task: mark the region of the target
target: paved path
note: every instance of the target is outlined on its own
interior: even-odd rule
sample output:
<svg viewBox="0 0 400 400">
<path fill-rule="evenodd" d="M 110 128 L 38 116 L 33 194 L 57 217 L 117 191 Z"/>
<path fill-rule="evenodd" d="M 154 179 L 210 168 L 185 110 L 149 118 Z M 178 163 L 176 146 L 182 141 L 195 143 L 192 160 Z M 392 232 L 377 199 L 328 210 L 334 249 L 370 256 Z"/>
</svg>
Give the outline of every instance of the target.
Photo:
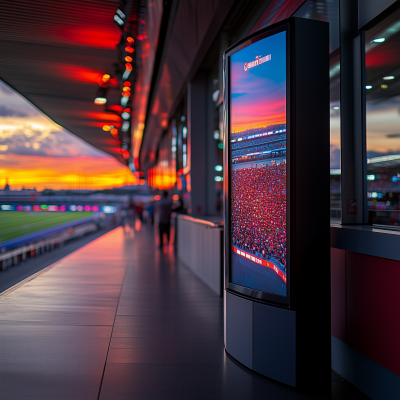
<svg viewBox="0 0 400 400">
<path fill-rule="evenodd" d="M 223 338 L 223 314 L 222 301 L 187 269 L 175 261 L 172 245 L 161 251 L 157 249 L 154 232 L 149 226 L 134 234 L 117 228 L 47 268 L 34 278 L 0 295 L 0 396 L 2 400 L 91 399 L 112 400 L 137 399 L 141 400 L 196 399 L 322 399 L 307 396 L 253 373 L 232 360 L 224 351 Z M 334 374 L 333 394 L 326 398 L 359 400 L 367 398 Z"/>
</svg>

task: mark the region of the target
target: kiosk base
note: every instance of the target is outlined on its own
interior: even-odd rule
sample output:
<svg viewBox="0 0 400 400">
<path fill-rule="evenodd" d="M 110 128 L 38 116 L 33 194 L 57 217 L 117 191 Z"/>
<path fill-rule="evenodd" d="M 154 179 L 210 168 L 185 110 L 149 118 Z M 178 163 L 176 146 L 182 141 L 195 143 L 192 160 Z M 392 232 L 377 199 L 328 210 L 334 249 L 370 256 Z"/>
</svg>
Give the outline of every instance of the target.
<svg viewBox="0 0 400 400">
<path fill-rule="evenodd" d="M 228 353 L 247 367 L 265 376 L 296 388 L 296 313 L 293 311 L 263 304 L 226 292 L 226 341 L 225 346 Z"/>
</svg>

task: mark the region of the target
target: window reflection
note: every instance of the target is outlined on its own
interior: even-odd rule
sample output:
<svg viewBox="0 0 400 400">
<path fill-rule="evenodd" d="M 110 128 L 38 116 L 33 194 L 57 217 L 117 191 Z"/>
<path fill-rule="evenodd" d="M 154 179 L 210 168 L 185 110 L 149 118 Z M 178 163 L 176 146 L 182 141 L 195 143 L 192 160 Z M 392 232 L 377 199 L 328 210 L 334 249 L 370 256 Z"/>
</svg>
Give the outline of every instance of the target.
<svg viewBox="0 0 400 400">
<path fill-rule="evenodd" d="M 339 0 L 333 0 L 319 1 L 307 0 L 296 12 L 293 16 L 322 21 L 329 22 L 330 48 L 330 209 L 331 221 L 335 221 L 340 222 L 341 218 L 340 191 L 340 179 L 341 175 L 340 164 L 340 77 L 339 20 Z"/>
<path fill-rule="evenodd" d="M 365 36 L 366 66 L 366 111 L 367 123 L 366 128 L 367 138 L 367 189 L 368 205 L 370 216 L 370 222 L 378 224 L 393 225 L 400 225 L 400 9 L 368 31 Z"/>
</svg>

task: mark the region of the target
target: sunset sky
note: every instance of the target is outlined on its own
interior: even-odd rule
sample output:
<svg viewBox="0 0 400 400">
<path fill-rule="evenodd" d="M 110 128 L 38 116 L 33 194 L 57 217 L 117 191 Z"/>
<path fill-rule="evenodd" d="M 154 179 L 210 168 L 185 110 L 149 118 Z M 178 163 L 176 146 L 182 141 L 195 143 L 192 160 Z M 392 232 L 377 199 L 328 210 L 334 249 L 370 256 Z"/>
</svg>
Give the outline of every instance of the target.
<svg viewBox="0 0 400 400">
<path fill-rule="evenodd" d="M 286 123 L 286 33 L 282 32 L 261 40 L 239 51 L 231 56 L 231 132 L 239 132 L 250 128 L 265 127 L 269 125 Z M 255 60 L 257 55 L 263 57 L 271 54 L 271 60 L 245 71 L 244 64 Z"/>
<path fill-rule="evenodd" d="M 113 157 L 95 148 L 53 122 L 24 98 L 0 81 L 0 190 L 4 187 L 7 178 L 12 189 L 18 190 L 23 187 L 41 190 L 46 188 L 61 189 L 99 189 L 116 187 L 135 183 L 135 179 L 128 168 L 120 163 Z"/>
</svg>

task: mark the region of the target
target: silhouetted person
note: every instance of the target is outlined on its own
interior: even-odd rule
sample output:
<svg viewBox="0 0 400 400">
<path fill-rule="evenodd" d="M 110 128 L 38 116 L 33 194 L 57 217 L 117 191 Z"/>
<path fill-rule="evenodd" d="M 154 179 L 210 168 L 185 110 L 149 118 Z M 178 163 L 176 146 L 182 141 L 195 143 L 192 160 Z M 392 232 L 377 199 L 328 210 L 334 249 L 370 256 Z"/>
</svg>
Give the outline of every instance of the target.
<svg viewBox="0 0 400 400">
<path fill-rule="evenodd" d="M 175 206 L 172 210 L 172 211 L 176 213 L 175 220 L 175 232 L 174 245 L 175 249 L 177 248 L 178 232 L 178 214 L 186 214 L 186 210 L 184 206 L 184 203 L 181 197 L 179 197 Z"/>
<path fill-rule="evenodd" d="M 166 232 L 168 244 L 170 239 L 170 225 L 171 213 L 172 201 L 168 197 L 168 192 L 164 191 L 161 199 L 158 204 L 159 231 L 160 239 L 160 248 L 164 247 L 163 246 L 163 238 L 164 234 Z"/>
</svg>

